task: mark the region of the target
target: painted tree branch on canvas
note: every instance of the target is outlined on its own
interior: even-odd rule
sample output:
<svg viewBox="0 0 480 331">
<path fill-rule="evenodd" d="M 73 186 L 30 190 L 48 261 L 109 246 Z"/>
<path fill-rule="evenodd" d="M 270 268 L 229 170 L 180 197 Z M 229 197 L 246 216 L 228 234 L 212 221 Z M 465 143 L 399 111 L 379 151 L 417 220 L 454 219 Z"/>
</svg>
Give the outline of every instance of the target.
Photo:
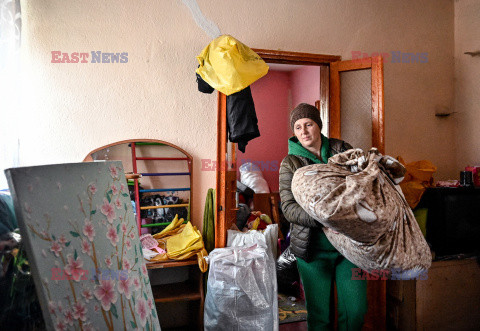
<svg viewBox="0 0 480 331">
<path fill-rule="evenodd" d="M 121 162 L 97 162 L 8 169 L 6 173 L 14 199 L 16 212 L 32 266 L 33 274 L 47 327 L 59 330 L 89 330 L 102 329 L 115 330 L 126 329 L 160 330 L 158 319 L 132 209 Z"/>
</svg>

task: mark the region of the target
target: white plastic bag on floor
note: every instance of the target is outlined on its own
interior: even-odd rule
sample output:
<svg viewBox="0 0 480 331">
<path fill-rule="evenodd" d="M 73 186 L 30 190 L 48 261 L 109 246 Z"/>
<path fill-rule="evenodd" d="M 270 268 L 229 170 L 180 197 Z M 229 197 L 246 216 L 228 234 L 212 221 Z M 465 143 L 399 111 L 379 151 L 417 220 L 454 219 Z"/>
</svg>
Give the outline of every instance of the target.
<svg viewBox="0 0 480 331">
<path fill-rule="evenodd" d="M 250 230 L 246 232 L 243 232 L 235 230 L 227 230 L 227 247 L 233 247 L 231 246 L 240 247 L 248 247 L 252 246 L 256 244 L 261 247 L 264 247 L 268 249 L 267 251 L 272 253 L 272 258 L 276 260 L 277 254 L 278 226 L 278 224 L 269 224 L 265 230 Z"/>
<path fill-rule="evenodd" d="M 214 249 L 209 255 L 209 262 L 210 266 L 208 279 L 204 313 L 204 327 L 205 331 L 218 330 L 259 330 L 278 331 L 278 307 L 275 262 L 268 254 L 266 248 L 255 245 L 250 247 L 230 247 Z"/>
</svg>

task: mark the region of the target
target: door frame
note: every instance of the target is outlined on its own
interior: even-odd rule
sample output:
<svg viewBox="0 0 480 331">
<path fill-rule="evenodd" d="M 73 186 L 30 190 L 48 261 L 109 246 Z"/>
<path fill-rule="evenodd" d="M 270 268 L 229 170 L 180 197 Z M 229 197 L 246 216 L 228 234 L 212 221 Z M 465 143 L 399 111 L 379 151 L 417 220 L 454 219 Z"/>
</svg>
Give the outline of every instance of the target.
<svg viewBox="0 0 480 331">
<path fill-rule="evenodd" d="M 218 91 L 217 114 L 217 153 L 216 186 L 216 211 L 215 234 L 215 247 L 225 247 L 227 239 L 227 232 L 236 216 L 236 207 L 233 201 L 235 201 L 236 181 L 236 169 L 230 170 L 227 157 L 227 134 L 226 111 L 226 96 L 222 93 Z M 321 71 L 320 77 L 321 95 L 320 104 L 321 110 L 327 110 L 329 103 L 329 94 L 327 90 L 329 79 L 329 71 L 328 67 L 331 63 L 340 61 L 342 56 L 319 54 L 259 49 L 251 49 L 258 54 L 266 63 L 274 63 L 298 65 L 308 65 L 319 66 Z M 234 157 L 235 153 L 235 149 L 234 144 L 230 151 Z M 235 163 L 235 157 L 231 160 Z"/>
<path fill-rule="evenodd" d="M 216 181 L 216 211 L 215 234 L 215 247 L 225 247 L 227 239 L 227 232 L 236 217 L 235 195 L 236 187 L 236 168 L 228 165 L 227 150 L 226 96 L 218 91 L 217 116 L 217 158 Z M 332 66 L 339 66 L 340 72 L 344 69 L 355 70 L 359 67 L 354 67 L 346 61 L 341 62 L 341 56 L 259 49 L 252 49 L 268 63 L 294 64 L 301 65 L 318 65 L 321 69 L 321 99 L 319 103 L 319 110 L 329 110 L 329 137 L 340 137 L 340 122 L 336 123 L 340 118 L 340 107 L 337 112 L 330 109 L 332 97 L 336 98 L 340 96 L 340 91 L 332 91 L 332 80 L 330 76 Z M 382 57 L 372 58 L 371 62 L 363 64 L 366 68 L 372 68 L 372 89 L 381 93 L 372 93 L 372 133 L 372 141 L 382 154 L 384 150 L 383 81 L 383 66 Z M 368 281 L 367 286 L 368 310 L 365 320 L 363 330 L 386 330 L 386 280 L 377 281 Z M 235 144 L 231 144 L 232 162 L 235 162 Z M 341 103 L 337 102 L 339 108 Z"/>
</svg>

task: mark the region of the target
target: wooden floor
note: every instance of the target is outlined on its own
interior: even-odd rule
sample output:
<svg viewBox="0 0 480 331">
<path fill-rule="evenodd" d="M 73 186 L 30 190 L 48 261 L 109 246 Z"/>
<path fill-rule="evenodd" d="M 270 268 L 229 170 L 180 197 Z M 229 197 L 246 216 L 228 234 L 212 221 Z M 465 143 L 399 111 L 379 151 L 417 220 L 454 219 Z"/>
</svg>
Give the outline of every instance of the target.
<svg viewBox="0 0 480 331">
<path fill-rule="evenodd" d="M 297 322 L 281 324 L 279 326 L 279 331 L 307 331 L 307 322 L 305 321 L 300 321 L 302 322 Z"/>
</svg>

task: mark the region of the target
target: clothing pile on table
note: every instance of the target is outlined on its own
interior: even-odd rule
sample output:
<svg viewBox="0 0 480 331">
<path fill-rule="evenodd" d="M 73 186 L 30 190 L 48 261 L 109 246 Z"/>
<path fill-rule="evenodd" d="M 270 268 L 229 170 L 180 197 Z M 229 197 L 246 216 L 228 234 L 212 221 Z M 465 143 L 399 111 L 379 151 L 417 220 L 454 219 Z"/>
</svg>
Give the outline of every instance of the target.
<svg viewBox="0 0 480 331">
<path fill-rule="evenodd" d="M 198 229 L 189 222 L 184 224 L 184 218 L 178 218 L 178 214 L 171 223 L 161 232 L 152 236 L 158 243 L 159 251 L 153 247 L 156 245 L 146 245 L 142 240 L 144 258 L 151 262 L 155 262 L 173 260 L 184 260 L 196 255 L 199 267 L 202 272 L 206 272 L 209 267 L 205 258 L 209 255 L 205 249 L 201 233 Z"/>
<path fill-rule="evenodd" d="M 323 230 L 331 243 L 340 253 L 357 266 L 367 271 L 388 269 L 395 270 L 396 277 L 413 278 L 429 269 L 432 259 L 429 247 L 422 234 L 413 214 L 398 185 L 405 175 L 405 168 L 394 158 L 382 155 L 373 147 L 366 155 L 361 149 L 352 149 L 331 157 L 326 164 L 316 164 L 300 168 L 295 172 L 292 182 L 292 191 L 296 200 L 305 211 L 324 226 Z"/>
</svg>

